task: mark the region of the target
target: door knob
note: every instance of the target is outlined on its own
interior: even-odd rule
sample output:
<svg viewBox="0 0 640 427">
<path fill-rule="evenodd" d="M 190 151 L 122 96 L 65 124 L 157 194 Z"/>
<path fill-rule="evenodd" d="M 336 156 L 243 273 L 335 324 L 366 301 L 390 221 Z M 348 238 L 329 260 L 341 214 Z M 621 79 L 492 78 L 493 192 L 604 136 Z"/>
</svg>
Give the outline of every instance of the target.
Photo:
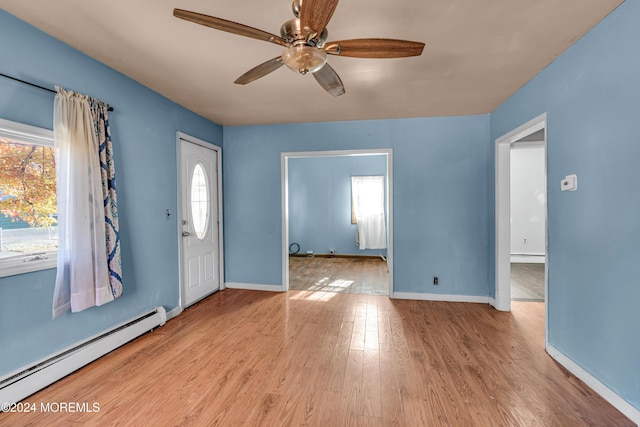
<svg viewBox="0 0 640 427">
<path fill-rule="evenodd" d="M 187 231 L 183 231 L 182 234 L 183 238 L 184 237 L 190 236 L 190 232 Z"/>
</svg>

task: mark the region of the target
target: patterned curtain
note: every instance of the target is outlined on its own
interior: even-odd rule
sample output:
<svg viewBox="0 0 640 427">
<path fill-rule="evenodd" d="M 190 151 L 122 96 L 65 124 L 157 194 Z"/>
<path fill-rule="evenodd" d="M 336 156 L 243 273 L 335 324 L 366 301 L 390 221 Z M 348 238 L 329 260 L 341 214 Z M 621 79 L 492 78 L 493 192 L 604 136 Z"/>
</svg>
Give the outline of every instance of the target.
<svg viewBox="0 0 640 427">
<path fill-rule="evenodd" d="M 56 151 L 58 215 L 58 231 L 59 235 L 56 283 L 54 289 L 53 318 L 67 311 L 77 312 L 112 301 L 122 294 L 122 280 L 120 254 L 120 243 L 113 153 L 108 120 L 108 106 L 99 100 L 58 87 L 54 105 L 54 136 Z"/>
<path fill-rule="evenodd" d="M 108 263 L 109 279 L 111 291 L 114 298 L 120 297 L 123 291 L 120 246 L 120 241 L 116 186 L 114 159 L 108 115 L 108 105 L 94 98 L 90 98 L 91 112 L 93 118 L 99 151 L 101 178 L 104 205 L 106 249 Z"/>
</svg>

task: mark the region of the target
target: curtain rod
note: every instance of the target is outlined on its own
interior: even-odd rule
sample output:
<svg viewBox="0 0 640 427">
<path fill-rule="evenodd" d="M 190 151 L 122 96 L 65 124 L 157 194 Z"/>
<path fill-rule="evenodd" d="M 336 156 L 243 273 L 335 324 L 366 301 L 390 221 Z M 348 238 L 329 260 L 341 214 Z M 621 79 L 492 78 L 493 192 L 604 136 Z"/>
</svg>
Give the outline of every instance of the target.
<svg viewBox="0 0 640 427">
<path fill-rule="evenodd" d="M 56 94 L 57 92 L 54 90 L 23 80 L 14 77 L 1 73 L 0 72 L 0 76 L 19 82 L 36 88 Z M 109 106 L 107 111 L 114 111 L 113 107 Z"/>
</svg>

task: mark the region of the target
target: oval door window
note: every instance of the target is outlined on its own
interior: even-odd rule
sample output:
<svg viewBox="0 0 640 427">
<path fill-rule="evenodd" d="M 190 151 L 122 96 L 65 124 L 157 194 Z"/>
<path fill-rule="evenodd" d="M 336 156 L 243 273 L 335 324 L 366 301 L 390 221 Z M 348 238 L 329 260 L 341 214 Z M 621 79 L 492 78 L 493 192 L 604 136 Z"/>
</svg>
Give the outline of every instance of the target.
<svg viewBox="0 0 640 427">
<path fill-rule="evenodd" d="M 206 234 L 209 216 L 209 205 L 210 207 L 209 192 L 207 178 L 203 167 L 201 163 L 197 163 L 194 169 L 191 181 L 191 205 L 192 221 L 195 233 L 198 239 L 202 240 Z"/>
</svg>

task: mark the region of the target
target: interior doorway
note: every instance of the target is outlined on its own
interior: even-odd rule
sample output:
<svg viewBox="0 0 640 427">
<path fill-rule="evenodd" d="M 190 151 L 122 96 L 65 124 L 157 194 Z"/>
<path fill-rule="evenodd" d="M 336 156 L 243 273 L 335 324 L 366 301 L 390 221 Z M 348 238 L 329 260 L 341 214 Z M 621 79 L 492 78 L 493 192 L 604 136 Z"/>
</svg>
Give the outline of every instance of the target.
<svg viewBox="0 0 640 427">
<path fill-rule="evenodd" d="M 283 290 L 298 289 L 302 286 L 307 290 L 325 292 L 339 292 L 393 295 L 393 202 L 392 149 L 387 149 L 362 150 L 285 153 L 281 154 L 282 184 L 282 243 L 282 261 Z M 332 159 L 340 164 L 358 162 L 364 163 L 374 158 L 381 160 L 386 178 L 385 187 L 385 221 L 387 233 L 387 248 L 383 251 L 359 251 L 355 241 L 357 225 L 351 223 L 351 172 L 341 171 L 340 185 L 331 185 L 334 175 L 325 173 L 325 182 L 312 182 L 304 188 L 305 197 L 301 199 L 292 188 L 299 187 L 306 174 L 312 175 L 312 165 L 323 159 Z M 302 209 L 301 200 L 315 198 L 320 194 L 324 197 L 335 198 L 336 208 L 347 224 L 330 224 L 339 237 L 326 240 L 321 229 L 322 222 L 331 222 L 332 206 L 318 209 Z M 300 222 L 307 222 L 306 228 L 319 228 L 312 234 L 307 233 L 301 241 L 291 241 L 291 234 L 300 240 Z M 384 292 L 379 289 L 372 289 L 367 283 L 378 279 L 384 277 Z M 348 277 L 343 274 L 331 275 L 331 271 L 337 269 L 347 273 Z M 303 175 L 298 171 L 304 162 Z M 380 272 L 379 264 L 383 265 L 384 275 Z M 346 231 L 348 243 L 343 242 Z M 305 279 L 311 286 L 304 284 Z M 355 175 L 362 175 L 356 171 Z"/>
<path fill-rule="evenodd" d="M 496 156 L 495 169 L 496 218 L 495 233 L 495 298 L 492 302 L 496 309 L 503 311 L 511 311 L 511 252 L 512 248 L 511 235 L 511 155 L 512 144 L 521 143 L 535 134 L 543 136 L 544 158 L 546 159 L 546 146 L 547 142 L 546 127 L 547 120 L 546 113 L 535 118 L 497 139 L 495 149 Z M 544 277 L 545 313 L 545 338 L 547 329 L 548 279 L 548 268 L 545 269 Z M 548 229 L 546 225 L 548 216 L 548 209 L 545 201 L 544 206 L 544 253 L 547 253 L 548 243 Z M 547 188 L 546 181 L 546 160 L 544 168 L 545 183 L 544 187 Z M 548 267 L 548 256 L 546 262 Z"/>
<path fill-rule="evenodd" d="M 511 279 L 511 301 L 544 302 L 545 298 L 544 280 L 545 274 L 546 249 L 545 244 L 546 218 L 546 203 L 545 128 L 520 139 L 511 144 L 510 155 L 510 195 Z"/>
</svg>

